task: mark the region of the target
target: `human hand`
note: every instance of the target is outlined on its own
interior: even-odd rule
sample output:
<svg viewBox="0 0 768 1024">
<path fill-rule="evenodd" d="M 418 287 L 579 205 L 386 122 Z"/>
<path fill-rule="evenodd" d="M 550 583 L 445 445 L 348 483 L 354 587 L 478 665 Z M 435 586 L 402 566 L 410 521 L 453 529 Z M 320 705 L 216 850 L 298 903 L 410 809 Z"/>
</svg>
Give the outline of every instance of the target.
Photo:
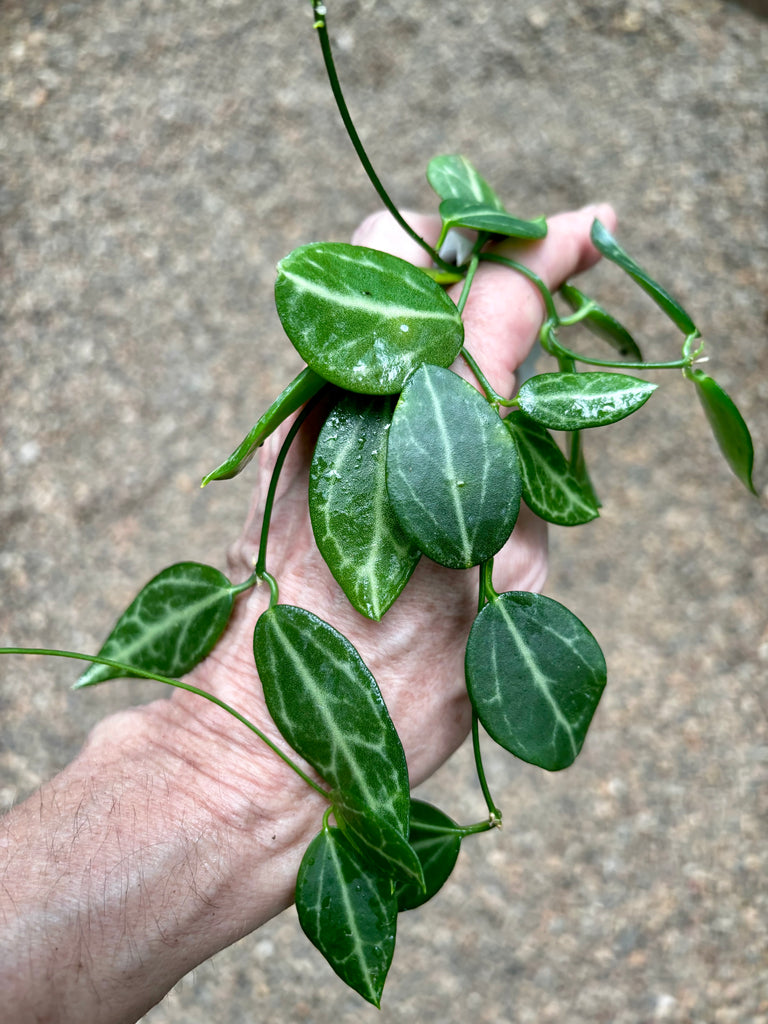
<svg viewBox="0 0 768 1024">
<path fill-rule="evenodd" d="M 476 613 L 476 574 L 445 569 L 423 557 L 401 597 L 378 624 L 367 620 L 351 607 L 330 573 L 314 543 L 307 510 L 308 469 L 319 424 L 316 417 L 303 427 L 283 469 L 271 526 L 267 567 L 279 582 L 281 601 L 307 608 L 339 629 L 357 648 L 379 684 L 405 748 L 412 785 L 428 777 L 456 749 L 468 732 L 471 716 L 464 681 L 464 649 L 467 632 Z M 544 317 L 539 292 L 523 277 L 495 264 L 483 264 L 477 273 L 464 314 L 465 343 L 499 393 L 512 394 L 515 371 L 528 354 Z M 245 730 L 234 729 L 219 711 L 182 692 L 173 696 L 172 707 L 197 727 L 193 731 L 221 766 L 237 764 L 230 777 L 235 781 L 235 801 L 251 799 L 255 787 L 263 795 L 265 778 L 275 784 L 283 807 L 287 799 L 307 803 L 304 785 Z M 191 674 L 195 684 L 226 700 L 282 743 L 268 716 L 251 651 L 254 625 L 269 601 L 263 586 L 241 597 L 233 620 L 211 656 Z M 496 246 L 498 253 L 523 259 L 553 289 L 598 259 L 589 241 L 589 229 L 595 215 L 612 228 L 614 219 L 611 209 L 602 206 L 550 218 L 548 238 L 535 244 L 506 241 Z M 514 534 L 494 560 L 494 581 L 499 590 L 539 590 L 546 574 L 546 526 L 523 506 Z M 259 544 L 264 495 L 287 425 L 261 448 L 256 493 L 243 533 L 230 552 L 230 572 L 236 580 L 250 575 Z M 428 265 L 428 255 L 385 214 L 377 214 L 360 225 L 353 242 L 388 251 L 417 264 Z M 438 218 L 410 215 L 410 223 L 428 240 L 435 241 L 440 227 Z M 249 764 L 255 777 L 244 786 L 243 774 Z M 467 375 L 461 359 L 454 368 Z"/>
</svg>

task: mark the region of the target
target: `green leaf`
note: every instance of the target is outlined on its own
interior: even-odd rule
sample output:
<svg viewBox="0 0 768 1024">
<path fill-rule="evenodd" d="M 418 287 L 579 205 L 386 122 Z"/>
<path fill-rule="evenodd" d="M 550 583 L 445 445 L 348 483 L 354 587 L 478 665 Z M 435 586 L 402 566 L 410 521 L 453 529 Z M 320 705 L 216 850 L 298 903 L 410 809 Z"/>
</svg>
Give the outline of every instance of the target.
<svg viewBox="0 0 768 1024">
<path fill-rule="evenodd" d="M 400 911 L 414 909 L 430 900 L 442 887 L 452 872 L 458 857 L 461 844 L 461 834 L 455 822 L 442 811 L 427 802 L 411 799 L 410 841 L 421 862 L 425 884 L 424 890 L 413 883 L 402 883 L 397 886 L 398 907 Z"/>
<path fill-rule="evenodd" d="M 532 419 L 550 429 L 574 430 L 605 425 L 622 419 L 639 409 L 656 389 L 657 385 L 623 374 L 604 372 L 565 373 L 538 374 L 525 382 L 518 392 L 517 399 L 521 408 Z"/>
<path fill-rule="evenodd" d="M 439 208 L 443 224 L 443 231 L 455 227 L 463 227 L 484 232 L 527 240 L 542 240 L 547 234 L 547 225 L 546 218 L 540 217 L 534 220 L 524 220 L 514 217 L 495 207 L 476 202 L 469 202 L 454 197 L 442 201 Z"/>
<path fill-rule="evenodd" d="M 686 310 L 659 284 L 625 252 L 599 220 L 595 219 L 591 231 L 592 242 L 601 254 L 624 270 L 653 300 L 676 326 L 688 336 L 698 330 Z"/>
<path fill-rule="evenodd" d="M 406 533 L 423 552 L 438 563 L 454 568 L 467 568 L 488 559 L 506 543 L 518 517 L 521 489 L 517 451 L 511 435 L 490 405 L 471 385 L 450 370 L 424 365 L 411 377 L 400 398 L 392 420 L 387 457 L 387 486 L 395 511 Z"/>
<path fill-rule="evenodd" d="M 373 397 L 344 393 L 330 413 L 318 438 L 310 470 L 309 507 L 313 532 L 319 549 L 332 573 L 354 607 L 370 619 L 379 620 L 397 598 L 410 577 L 420 557 L 420 551 L 407 538 L 392 508 L 386 486 L 386 454 L 394 401 L 391 396 Z"/>
<path fill-rule="evenodd" d="M 340 978 L 374 1006 L 379 1007 L 383 988 L 394 952 L 397 920 L 397 901 L 391 881 L 372 870 L 338 829 L 325 827 L 307 847 L 298 872 L 296 892 L 296 907 L 302 929 Z"/>
<path fill-rule="evenodd" d="M 581 322 L 596 336 L 610 345 L 622 356 L 629 357 L 638 362 L 642 362 L 642 354 L 636 342 L 628 330 L 608 312 L 573 285 L 568 283 L 561 285 L 560 292 L 574 310 L 578 311 L 589 305 L 591 309 Z"/>
<path fill-rule="evenodd" d="M 523 760 L 551 771 L 568 768 L 580 751 L 606 681 L 605 659 L 596 640 L 575 615 L 557 602 L 538 594 L 512 592 L 501 595 L 482 608 L 471 629 L 466 652 L 466 673 L 469 697 L 483 727 L 497 743 Z"/>
<path fill-rule="evenodd" d="M 479 203 L 500 211 L 504 211 L 504 207 L 496 193 L 465 157 L 458 155 L 446 155 L 433 158 L 428 165 L 426 178 L 433 189 L 442 200 L 452 198 L 471 203 Z"/>
<path fill-rule="evenodd" d="M 566 459 L 555 440 L 546 428 L 530 419 L 520 410 L 515 410 L 503 421 L 516 439 L 520 461 L 523 498 L 531 509 L 542 518 L 557 525 L 572 526 L 588 522 L 599 516 L 599 510 L 590 491 L 584 488 L 578 478 L 571 472 Z"/>
<path fill-rule="evenodd" d="M 279 263 L 275 294 L 278 313 L 288 337 L 311 368 L 324 378 L 350 391 L 369 394 L 398 394 L 410 373 L 425 361 L 447 367 L 456 358 L 463 341 L 463 326 L 459 312 L 442 287 L 420 269 L 394 256 L 371 249 L 340 243 L 320 243 L 297 248 Z"/>
<path fill-rule="evenodd" d="M 689 369 L 686 374 L 693 382 L 708 421 L 720 449 L 733 472 L 751 493 L 757 494 L 752 478 L 754 456 L 752 440 L 749 430 L 736 405 L 716 381 L 699 369 Z"/>
<path fill-rule="evenodd" d="M 99 656 L 123 663 L 139 669 L 177 678 L 189 671 L 209 653 L 222 633 L 229 619 L 234 602 L 233 587 L 229 580 L 215 568 L 192 562 L 182 562 L 167 568 L 146 584 L 119 619 L 99 652 Z M 123 676 L 123 672 L 103 665 L 93 664 L 80 677 L 73 688 L 80 688 Z"/>
<path fill-rule="evenodd" d="M 374 678 L 351 643 L 334 628 L 305 609 L 277 603 L 258 618 L 254 636 L 254 654 L 269 711 L 287 742 L 319 772 L 332 788 L 358 801 L 407 837 L 410 786 L 404 752 Z"/>
<path fill-rule="evenodd" d="M 421 893 L 425 886 L 421 862 L 416 851 L 402 832 L 371 811 L 348 793 L 335 791 L 332 795 L 333 810 L 338 825 L 349 841 L 380 875 L 412 885 Z"/>
<path fill-rule="evenodd" d="M 568 435 L 568 460 L 570 472 L 574 475 L 584 492 L 598 509 L 603 506 L 601 502 L 591 479 L 585 456 L 583 435 L 582 431 L 570 431 Z"/>
<path fill-rule="evenodd" d="M 202 487 L 212 481 L 232 478 L 242 471 L 251 460 L 257 450 L 277 427 L 290 415 L 296 411 L 318 392 L 327 382 L 307 366 L 284 390 L 261 417 L 241 443 L 227 459 L 203 478 Z"/>
</svg>

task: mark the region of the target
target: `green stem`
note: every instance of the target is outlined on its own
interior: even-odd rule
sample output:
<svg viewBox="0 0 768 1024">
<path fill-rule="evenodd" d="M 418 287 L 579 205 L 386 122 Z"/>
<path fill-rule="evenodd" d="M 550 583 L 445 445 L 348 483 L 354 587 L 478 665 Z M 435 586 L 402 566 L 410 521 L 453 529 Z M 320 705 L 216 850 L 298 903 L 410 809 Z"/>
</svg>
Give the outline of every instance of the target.
<svg viewBox="0 0 768 1024">
<path fill-rule="evenodd" d="M 427 252 L 435 263 L 445 271 L 451 271 L 455 269 L 442 259 L 436 250 L 406 222 L 384 188 L 375 171 L 354 125 L 342 92 L 335 66 L 326 21 L 327 12 L 325 3 L 320 0 L 312 0 L 313 8 L 316 20 L 314 26 L 317 31 L 329 83 L 342 121 L 362 166 L 381 200 L 400 226 Z"/>
<path fill-rule="evenodd" d="M 306 419 L 317 403 L 319 395 L 317 395 L 308 401 L 296 418 L 284 440 L 274 466 L 265 503 L 260 540 L 259 552 L 255 563 L 254 572 L 256 576 L 267 580 L 274 592 L 276 585 L 266 572 L 266 561 L 268 537 L 276 491 L 282 469 L 289 450 L 298 432 Z"/>
<path fill-rule="evenodd" d="M 547 318 L 559 323 L 559 318 L 551 291 L 540 277 L 528 267 L 510 258 L 494 253 L 480 253 L 480 261 L 496 263 L 507 267 L 523 275 L 534 284 L 539 291 L 544 302 L 547 314 Z"/>
<path fill-rule="evenodd" d="M 479 722 L 477 714 L 473 710 L 472 721 L 472 735 L 473 749 L 477 775 L 489 813 L 491 823 L 500 823 L 502 818 L 501 812 L 497 807 L 493 799 L 486 779 L 485 772 L 480 749 Z"/>
<path fill-rule="evenodd" d="M 14 647 L 2 647 L 0 651 L 0 655 L 9 654 L 52 656 L 80 660 L 105 665 L 131 676 L 149 679 L 186 691 L 204 698 L 227 712 L 250 730 L 261 740 L 289 767 L 312 788 L 329 801 L 331 795 L 311 778 L 262 731 L 227 703 L 213 695 L 190 684 L 106 658 L 69 651 L 53 649 Z M 77 682 L 72 689 L 79 688 Z"/>
</svg>

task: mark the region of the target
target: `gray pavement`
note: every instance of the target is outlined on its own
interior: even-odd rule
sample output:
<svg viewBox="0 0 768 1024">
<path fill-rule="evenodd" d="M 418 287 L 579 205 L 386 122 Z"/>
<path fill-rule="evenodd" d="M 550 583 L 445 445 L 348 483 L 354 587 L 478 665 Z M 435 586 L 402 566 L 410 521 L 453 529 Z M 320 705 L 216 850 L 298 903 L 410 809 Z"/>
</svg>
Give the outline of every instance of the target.
<svg viewBox="0 0 768 1024">
<path fill-rule="evenodd" d="M 768 1020 L 768 504 L 767 185 L 768 22 L 755 11 L 717 0 L 540 0 L 534 3 L 341 0 L 330 5 L 343 82 L 375 164 L 400 205 L 427 209 L 433 201 L 422 170 L 436 152 L 465 152 L 523 217 L 608 198 L 619 209 L 621 241 L 687 303 L 709 342 L 712 370 L 737 399 L 756 437 L 759 500 L 750 499 L 720 461 L 686 383 L 673 375 L 640 414 L 588 440 L 604 516 L 586 528 L 553 531 L 550 593 L 583 617 L 607 651 L 610 681 L 583 754 L 570 771 L 551 776 L 489 750 L 490 773 L 506 818 L 504 832 L 467 845 L 454 878 L 434 903 L 404 918 L 380 1016 L 343 988 L 301 934 L 292 910 L 193 973 L 144 1019 L 150 1024 L 242 1024 L 246 1022 L 508 1022 L 512 1024 L 765 1024 Z M 377 202 L 338 124 L 323 77 L 306 1 L 280 5 L 229 0 L 93 0 L 89 4 L 9 0 L 0 8 L 0 641 L 94 649 L 145 578 L 184 557 L 220 563 L 246 509 L 248 481 L 198 489 L 199 477 L 232 447 L 299 365 L 281 337 L 272 303 L 274 263 L 296 245 L 315 239 L 343 239 Z M 8 807 L 73 757 L 92 723 L 113 709 L 157 695 L 151 684 L 125 682 L 73 696 L 68 665 L 12 659 L 0 672 L 0 807 Z M 593 288 L 634 327 L 649 356 L 671 357 L 676 342 L 650 304 L 607 267 L 598 269 Z M 423 791 L 463 820 L 481 805 L 465 747 Z"/>
</svg>

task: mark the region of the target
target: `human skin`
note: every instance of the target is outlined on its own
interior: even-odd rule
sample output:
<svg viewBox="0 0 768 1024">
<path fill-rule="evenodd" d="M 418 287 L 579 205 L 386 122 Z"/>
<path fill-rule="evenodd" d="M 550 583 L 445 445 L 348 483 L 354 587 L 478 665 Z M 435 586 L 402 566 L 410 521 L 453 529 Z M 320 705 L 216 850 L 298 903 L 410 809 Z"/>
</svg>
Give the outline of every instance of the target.
<svg viewBox="0 0 768 1024">
<path fill-rule="evenodd" d="M 301 854 L 320 826 L 327 803 L 255 737 L 218 708 L 185 691 L 174 691 L 171 698 L 109 716 L 91 732 L 81 753 L 68 767 L 0 821 L 0 1016 L 17 1024 L 118 1024 L 136 1021 L 189 970 L 291 905 Z M 282 473 L 270 531 L 268 569 L 279 581 L 281 601 L 307 608 L 334 625 L 352 641 L 375 676 L 403 742 L 412 786 L 430 776 L 465 739 L 471 722 L 463 671 L 465 637 L 476 611 L 477 572 L 455 573 L 423 558 L 402 595 L 380 623 L 369 622 L 352 609 L 316 550 L 307 511 L 308 467 L 317 426 L 310 418 L 291 450 Z M 542 298 L 528 280 L 498 265 L 481 265 L 464 311 L 465 343 L 498 393 L 513 394 L 515 371 L 530 350 L 543 319 Z M 252 655 L 253 629 L 270 596 L 262 585 L 240 596 L 231 622 L 213 652 L 186 679 L 238 709 L 284 747 L 267 711 Z M 595 215 L 612 231 L 616 221 L 611 207 L 599 206 L 551 217 L 547 238 L 534 244 L 502 243 L 495 250 L 524 260 L 552 289 L 598 260 L 588 234 Z M 523 508 L 512 538 L 494 560 L 494 586 L 498 590 L 540 590 L 546 575 L 545 525 Z M 230 575 L 236 582 L 250 575 L 259 542 L 263 498 L 285 428 L 261 449 L 256 494 L 241 536 L 229 551 Z M 352 240 L 427 266 L 429 257 L 386 214 L 365 220 Z M 440 227 L 436 218 L 406 215 L 419 234 L 434 242 Z"/>
</svg>

